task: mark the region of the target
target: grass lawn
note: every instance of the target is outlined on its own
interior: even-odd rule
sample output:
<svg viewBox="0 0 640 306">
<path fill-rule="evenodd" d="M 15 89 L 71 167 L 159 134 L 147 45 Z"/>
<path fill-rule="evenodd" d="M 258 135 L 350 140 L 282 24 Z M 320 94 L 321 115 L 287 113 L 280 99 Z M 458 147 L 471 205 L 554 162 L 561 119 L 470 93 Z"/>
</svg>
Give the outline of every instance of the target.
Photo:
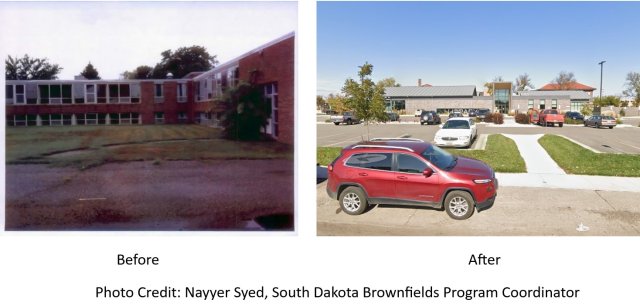
<svg viewBox="0 0 640 306">
<path fill-rule="evenodd" d="M 545 135 L 539 139 L 539 142 L 558 165 L 568 173 L 575 174 L 610 176 L 619 176 L 640 177 L 640 155 L 603 153 L 595 153 L 580 146 L 562 137 L 551 135 Z"/>
<path fill-rule="evenodd" d="M 449 149 L 446 150 L 453 154 L 473 158 L 483 161 L 493 168 L 495 172 L 512 173 L 521 173 L 526 172 L 526 168 L 525 163 L 520 154 L 516 144 L 512 139 L 498 134 L 490 135 L 489 134 L 485 150 L 471 150 Z"/>
<path fill-rule="evenodd" d="M 83 168 L 94 166 L 108 162 L 143 160 L 186 160 L 209 159 L 252 159 L 293 158 L 293 150 L 291 146 L 275 142 L 239 142 L 222 139 L 220 130 L 200 125 L 133 125 L 129 126 L 79 126 L 6 128 L 6 160 L 8 164 L 33 163 L 45 163 L 57 166 L 76 166 Z"/>
<path fill-rule="evenodd" d="M 483 161 L 493 168 L 497 172 L 526 172 L 525 162 L 521 157 L 516 145 L 514 141 L 502 135 L 489 135 L 485 150 L 470 150 L 448 149 L 446 150 L 453 154 L 478 159 Z M 327 165 L 335 159 L 339 155 L 342 148 L 338 147 L 319 147 L 317 150 L 317 162 L 322 165 Z"/>
</svg>

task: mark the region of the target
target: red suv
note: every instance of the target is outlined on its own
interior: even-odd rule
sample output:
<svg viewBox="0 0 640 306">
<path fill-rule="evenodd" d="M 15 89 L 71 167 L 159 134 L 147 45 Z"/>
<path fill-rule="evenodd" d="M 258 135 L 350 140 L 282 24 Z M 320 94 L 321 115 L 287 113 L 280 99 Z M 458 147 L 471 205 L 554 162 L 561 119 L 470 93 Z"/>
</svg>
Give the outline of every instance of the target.
<svg viewBox="0 0 640 306">
<path fill-rule="evenodd" d="M 328 175 L 327 192 L 331 198 L 339 200 L 343 211 L 354 216 L 363 213 L 369 204 L 410 205 L 439 208 L 444 208 L 451 218 L 459 220 L 467 219 L 474 213 L 474 209 L 480 211 L 490 208 L 494 202 L 498 186 L 493 169 L 481 161 L 468 158 L 455 156 L 431 144 L 418 139 L 401 138 L 397 139 L 385 138 L 377 138 L 367 142 L 361 142 L 342 149 L 341 155 L 328 166 Z"/>
</svg>

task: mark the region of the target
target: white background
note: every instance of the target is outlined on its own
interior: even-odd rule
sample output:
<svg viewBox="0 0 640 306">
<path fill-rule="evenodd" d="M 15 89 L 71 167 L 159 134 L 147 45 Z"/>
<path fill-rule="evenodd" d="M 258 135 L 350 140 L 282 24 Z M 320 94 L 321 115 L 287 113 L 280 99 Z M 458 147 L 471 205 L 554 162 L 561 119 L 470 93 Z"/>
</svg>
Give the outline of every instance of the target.
<svg viewBox="0 0 640 306">
<path fill-rule="evenodd" d="M 58 233 L 29 233 L 3 232 L 0 237 L 0 305 L 210 305 L 391 305 L 602 305 L 639 305 L 640 239 L 636 237 L 425 237 L 316 237 L 315 134 L 316 51 L 315 30 L 315 2 L 302 0 L 299 4 L 299 30 L 297 34 L 297 105 L 296 200 L 297 232 L 289 234 L 235 233 L 179 233 L 167 232 L 145 233 Z M 369 300 L 327 299 L 245 301 L 235 300 L 206 301 L 191 299 L 95 299 L 95 286 L 135 288 L 142 286 L 161 288 L 166 285 L 183 290 L 186 285 L 206 289 L 243 287 L 256 289 L 263 285 L 269 294 L 272 287 L 294 288 L 303 286 L 342 287 L 360 288 L 367 286 L 383 289 L 402 289 L 408 286 L 455 287 L 461 289 L 500 289 L 505 286 L 524 289 L 534 289 L 540 285 L 549 288 L 572 288 L 581 290 L 579 298 L 572 300 L 494 300 L 426 299 Z M 120 253 L 131 255 L 135 253 L 160 257 L 160 266 L 116 266 L 116 256 Z M 479 253 L 502 257 L 500 266 L 467 266 L 470 255 Z"/>
</svg>

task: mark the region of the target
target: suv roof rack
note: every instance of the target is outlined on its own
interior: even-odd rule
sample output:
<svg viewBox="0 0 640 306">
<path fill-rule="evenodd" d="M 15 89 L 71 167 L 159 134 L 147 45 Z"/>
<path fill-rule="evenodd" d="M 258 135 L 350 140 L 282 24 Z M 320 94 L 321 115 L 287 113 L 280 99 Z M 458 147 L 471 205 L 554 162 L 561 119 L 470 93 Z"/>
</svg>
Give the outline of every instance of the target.
<svg viewBox="0 0 640 306">
<path fill-rule="evenodd" d="M 411 138 L 373 138 L 369 141 L 399 141 L 416 142 L 425 142 L 421 139 Z"/>
<path fill-rule="evenodd" d="M 412 152 L 416 152 L 413 149 L 405 147 L 394 146 L 378 145 L 357 145 L 353 147 L 353 149 L 360 148 L 378 148 L 395 149 L 404 150 Z"/>
</svg>

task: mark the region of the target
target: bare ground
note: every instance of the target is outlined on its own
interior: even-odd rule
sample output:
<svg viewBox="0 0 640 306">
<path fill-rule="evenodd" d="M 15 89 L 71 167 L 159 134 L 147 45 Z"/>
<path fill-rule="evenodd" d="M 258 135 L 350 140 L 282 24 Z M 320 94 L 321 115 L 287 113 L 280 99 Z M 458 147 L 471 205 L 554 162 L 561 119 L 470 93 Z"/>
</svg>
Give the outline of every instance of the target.
<svg viewBox="0 0 640 306">
<path fill-rule="evenodd" d="M 111 163 L 82 171 L 74 168 L 56 168 L 45 165 L 6 165 L 6 230 L 242 230 L 247 228 L 247 223 L 257 218 L 260 224 L 267 228 L 292 231 L 294 206 L 293 183 L 293 161 L 281 159 L 271 160 L 221 160 L 142 162 Z"/>
</svg>

